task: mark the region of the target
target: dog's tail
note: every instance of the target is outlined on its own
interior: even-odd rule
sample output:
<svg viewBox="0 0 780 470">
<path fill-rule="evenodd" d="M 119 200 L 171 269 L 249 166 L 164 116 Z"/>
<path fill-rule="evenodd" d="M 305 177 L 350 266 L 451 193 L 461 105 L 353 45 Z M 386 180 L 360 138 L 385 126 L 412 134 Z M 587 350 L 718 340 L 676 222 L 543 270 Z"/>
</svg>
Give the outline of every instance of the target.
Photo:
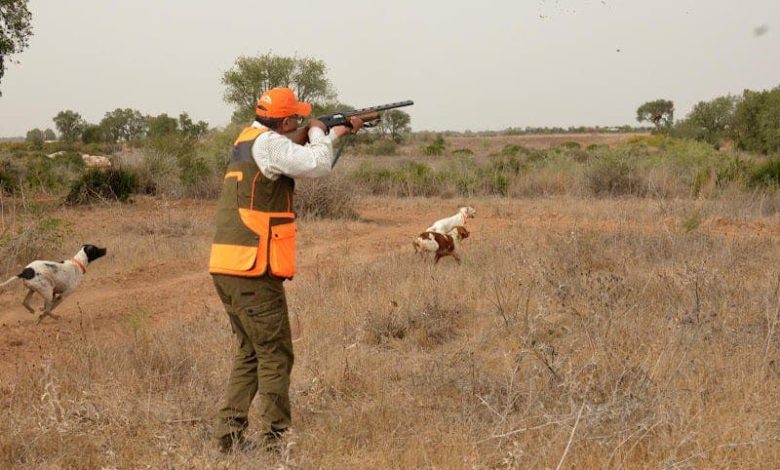
<svg viewBox="0 0 780 470">
<path fill-rule="evenodd" d="M 3 290 L 7 286 L 18 280 L 23 279 L 32 279 L 35 275 L 34 269 L 30 268 L 25 268 L 21 273 L 8 279 L 8 280 L 0 284 L 0 290 Z"/>
</svg>

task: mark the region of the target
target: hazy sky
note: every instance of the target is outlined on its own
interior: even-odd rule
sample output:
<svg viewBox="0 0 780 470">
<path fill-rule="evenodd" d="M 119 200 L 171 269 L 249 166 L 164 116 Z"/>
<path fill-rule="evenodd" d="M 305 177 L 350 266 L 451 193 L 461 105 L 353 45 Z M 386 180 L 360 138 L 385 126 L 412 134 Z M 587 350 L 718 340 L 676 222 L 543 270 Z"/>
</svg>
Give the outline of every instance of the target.
<svg viewBox="0 0 780 470">
<path fill-rule="evenodd" d="M 24 135 L 28 129 L 54 127 L 51 118 L 61 110 L 72 109 L 95 124 L 110 110 L 128 107 L 150 114 L 188 112 L 192 118 L 220 127 L 228 122 L 233 109 L 223 101 L 222 75 L 240 55 L 274 54 L 307 56 L 323 60 L 341 101 L 359 107 L 410 99 L 416 104 L 408 110 L 414 130 L 500 130 L 508 127 L 635 124 L 635 109 L 645 101 L 662 97 L 675 101 L 677 117 L 683 117 L 696 102 L 747 89 L 766 89 L 780 85 L 780 0 L 487 0 L 472 2 L 449 0 L 357 0 L 289 2 L 190 0 L 30 0 L 34 32 L 28 49 L 14 57 L 19 63 L 9 65 L 0 85 L 0 136 Z"/>
</svg>

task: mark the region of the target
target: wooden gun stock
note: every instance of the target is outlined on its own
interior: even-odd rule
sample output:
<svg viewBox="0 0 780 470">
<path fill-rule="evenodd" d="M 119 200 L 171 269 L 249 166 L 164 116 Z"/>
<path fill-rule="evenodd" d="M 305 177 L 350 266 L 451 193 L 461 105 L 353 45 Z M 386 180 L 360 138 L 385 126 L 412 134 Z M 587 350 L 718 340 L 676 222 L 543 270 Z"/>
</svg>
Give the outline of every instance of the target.
<svg viewBox="0 0 780 470">
<path fill-rule="evenodd" d="M 364 123 L 373 123 L 380 120 L 380 117 L 379 112 L 369 112 L 360 114 L 353 115 L 363 120 Z M 346 124 L 349 126 L 349 123 Z M 370 127 L 372 126 L 367 126 Z"/>
</svg>

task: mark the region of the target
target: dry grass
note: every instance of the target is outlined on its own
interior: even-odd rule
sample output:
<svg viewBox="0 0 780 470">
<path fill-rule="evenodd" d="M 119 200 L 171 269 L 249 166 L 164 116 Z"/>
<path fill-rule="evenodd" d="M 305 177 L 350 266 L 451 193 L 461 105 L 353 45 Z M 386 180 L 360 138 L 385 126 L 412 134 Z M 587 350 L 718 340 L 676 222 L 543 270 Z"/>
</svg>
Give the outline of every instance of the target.
<svg viewBox="0 0 780 470">
<path fill-rule="evenodd" d="M 342 223 L 308 220 L 302 223 L 301 275 L 288 285 L 297 354 L 292 387 L 295 427 L 281 456 L 254 451 L 228 456 L 218 454 L 209 436 L 228 370 L 230 331 L 204 269 L 210 234 L 211 204 L 142 200 L 136 205 L 83 210 L 61 209 L 55 216 L 94 228 L 91 234 L 113 248 L 111 259 L 96 265 L 88 280 L 117 296 L 89 300 L 86 288 L 78 308 L 71 302 L 68 321 L 43 331 L 38 353 L 8 361 L 0 388 L 0 466 L 26 468 L 620 468 L 773 468 L 780 455 L 780 265 L 780 222 L 774 198 L 746 195 L 713 200 L 594 199 L 558 198 L 527 200 L 483 199 L 468 201 L 479 210 L 464 248 L 464 265 L 441 261 L 437 267 L 413 256 L 409 242 L 417 231 L 461 201 L 364 199 L 355 206 L 362 220 Z M 5 331 L 30 342 L 35 327 L 24 324 Z"/>
</svg>

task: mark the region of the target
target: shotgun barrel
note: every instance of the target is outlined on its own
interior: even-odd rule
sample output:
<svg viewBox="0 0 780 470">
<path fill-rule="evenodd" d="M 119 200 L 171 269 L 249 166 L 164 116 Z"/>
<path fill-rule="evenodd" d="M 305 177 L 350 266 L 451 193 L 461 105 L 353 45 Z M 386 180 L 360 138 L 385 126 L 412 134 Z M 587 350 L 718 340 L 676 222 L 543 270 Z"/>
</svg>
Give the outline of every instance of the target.
<svg viewBox="0 0 780 470">
<path fill-rule="evenodd" d="M 342 111 L 321 116 L 316 119 L 324 123 L 328 129 L 336 126 L 343 125 L 350 126 L 349 118 L 354 116 L 363 119 L 365 127 L 373 127 L 380 119 L 380 112 L 407 106 L 411 106 L 415 103 L 410 100 L 407 100 L 398 102 L 369 107 L 350 111 Z M 294 142 L 300 145 L 305 145 L 308 141 L 308 125 L 298 129 L 285 135 Z"/>
</svg>

